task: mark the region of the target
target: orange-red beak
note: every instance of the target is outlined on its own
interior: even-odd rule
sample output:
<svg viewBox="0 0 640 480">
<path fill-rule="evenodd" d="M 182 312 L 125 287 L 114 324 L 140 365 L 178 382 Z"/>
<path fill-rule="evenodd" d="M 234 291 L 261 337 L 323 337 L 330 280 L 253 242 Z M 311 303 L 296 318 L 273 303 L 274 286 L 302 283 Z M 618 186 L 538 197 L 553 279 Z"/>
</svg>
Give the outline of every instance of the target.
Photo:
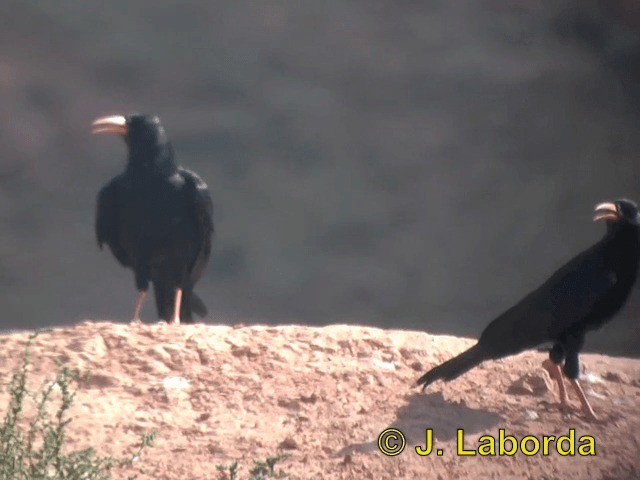
<svg viewBox="0 0 640 480">
<path fill-rule="evenodd" d="M 111 116 L 107 116 L 96 119 L 92 124 L 92 133 L 95 134 L 105 133 L 116 134 L 126 136 L 128 132 L 126 118 L 121 115 L 115 115 Z"/>
<path fill-rule="evenodd" d="M 618 220 L 619 216 L 617 208 L 615 204 L 610 202 L 605 202 L 597 205 L 594 210 L 594 216 L 593 221 L 606 220 Z"/>
</svg>

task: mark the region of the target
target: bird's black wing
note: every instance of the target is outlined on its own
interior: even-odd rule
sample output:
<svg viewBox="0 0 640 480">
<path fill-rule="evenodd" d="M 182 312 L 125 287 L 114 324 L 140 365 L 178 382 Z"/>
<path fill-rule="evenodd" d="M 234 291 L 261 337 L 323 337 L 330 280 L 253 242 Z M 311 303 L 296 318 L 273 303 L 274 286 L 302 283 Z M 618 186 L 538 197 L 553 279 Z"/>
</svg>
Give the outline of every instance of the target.
<svg viewBox="0 0 640 480">
<path fill-rule="evenodd" d="M 100 248 L 106 243 L 110 248 L 117 260 L 125 267 L 131 266 L 132 262 L 129 256 L 119 243 L 118 236 L 118 229 L 119 205 L 117 195 L 118 181 L 117 177 L 102 188 L 98 194 L 97 199 L 95 226 L 97 241 Z"/>
<path fill-rule="evenodd" d="M 212 240 L 214 232 L 213 213 L 213 203 L 206 183 L 194 172 L 180 167 L 179 171 L 185 182 L 185 188 L 189 204 L 193 209 L 196 219 L 198 244 L 197 254 L 190 268 L 190 279 L 192 284 L 195 283 L 200 276 L 211 254 Z"/>
<path fill-rule="evenodd" d="M 556 339 L 565 331 L 578 327 L 590 317 L 598 303 L 603 300 L 615 285 L 617 280 L 613 272 L 606 265 L 601 244 L 597 244 L 570 261 L 558 270 L 542 285 L 490 323 L 482 333 L 477 344 L 464 352 L 427 372 L 417 382 L 425 388 L 438 379 L 451 380 L 455 378 L 488 359 L 495 359 L 512 355 Z"/>
<path fill-rule="evenodd" d="M 612 271 L 608 269 L 598 244 L 573 259 L 553 274 L 547 281 L 489 324 L 480 337 L 480 343 L 496 357 L 516 353 L 556 339 L 560 334 L 577 326 L 586 320 L 596 305 L 614 287 L 617 280 Z"/>
</svg>

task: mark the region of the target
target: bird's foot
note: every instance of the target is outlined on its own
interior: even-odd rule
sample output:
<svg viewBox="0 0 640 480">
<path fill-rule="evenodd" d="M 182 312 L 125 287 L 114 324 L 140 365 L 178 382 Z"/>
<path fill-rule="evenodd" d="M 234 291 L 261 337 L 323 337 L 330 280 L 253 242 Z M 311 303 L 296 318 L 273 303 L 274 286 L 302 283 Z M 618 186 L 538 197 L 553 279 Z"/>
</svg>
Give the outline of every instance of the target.
<svg viewBox="0 0 640 480">
<path fill-rule="evenodd" d="M 561 413 L 567 415 L 565 414 L 570 414 L 575 413 L 575 408 L 567 401 L 562 402 L 562 401 L 558 404 L 558 408 Z"/>
<path fill-rule="evenodd" d="M 580 415 L 579 416 L 584 420 L 588 422 L 601 423 L 602 422 L 591 408 L 583 408 L 579 410 L 567 401 L 564 402 L 554 403 L 544 401 L 540 403 L 548 409 L 552 410 L 553 408 L 557 408 L 557 409 L 565 419 Z"/>
<path fill-rule="evenodd" d="M 142 323 L 141 319 L 139 317 L 135 317 L 130 320 L 130 325 L 141 325 Z"/>
<path fill-rule="evenodd" d="M 574 414 L 576 411 L 575 407 L 571 405 L 568 401 L 564 402 L 552 402 L 543 400 L 539 403 L 546 411 L 558 411 L 564 416 L 568 416 Z"/>
<path fill-rule="evenodd" d="M 583 417 L 586 421 L 591 422 L 600 423 L 600 420 L 593 410 L 593 409 L 589 407 L 587 408 L 583 408 L 581 411 Z"/>
<path fill-rule="evenodd" d="M 592 422 L 599 422 L 598 418 L 595 413 L 588 400 L 578 380 L 573 378 L 571 381 L 576 393 L 580 399 L 581 405 L 581 412 L 585 420 Z"/>
<path fill-rule="evenodd" d="M 173 325 L 180 325 L 181 322 L 179 317 L 174 317 L 169 323 Z"/>
</svg>

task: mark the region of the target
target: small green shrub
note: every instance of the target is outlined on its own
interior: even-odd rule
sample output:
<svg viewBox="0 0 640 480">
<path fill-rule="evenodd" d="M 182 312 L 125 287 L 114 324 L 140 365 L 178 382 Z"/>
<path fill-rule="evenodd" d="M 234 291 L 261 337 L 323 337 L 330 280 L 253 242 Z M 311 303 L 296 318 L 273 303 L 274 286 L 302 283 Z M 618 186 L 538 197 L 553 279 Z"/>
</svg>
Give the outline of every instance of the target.
<svg viewBox="0 0 640 480">
<path fill-rule="evenodd" d="M 21 365 L 8 383 L 10 398 L 0 429 L 0 480 L 111 480 L 110 471 L 115 467 L 129 467 L 138 459 L 145 448 L 153 445 L 156 433 L 144 435 L 137 450 L 128 457 L 120 459 L 98 456 L 93 448 L 69 452 L 65 452 L 66 428 L 72 420 L 66 416 L 73 403 L 75 392 L 71 387 L 86 377 L 77 370 L 72 370 L 60 365 L 54 381 L 44 385 L 38 393 L 30 393 L 27 386 L 28 369 L 30 361 L 30 348 L 38 332 L 29 337 Z M 25 404 L 29 400 L 33 401 L 37 412 L 28 423 L 24 417 Z M 52 394 L 57 388 L 60 392 L 59 404 L 53 415 L 47 413 L 48 407 L 53 401 Z"/>
<path fill-rule="evenodd" d="M 254 465 L 249 471 L 249 475 L 248 480 L 255 480 L 278 479 L 286 478 L 288 475 L 281 470 L 276 470 L 275 468 L 277 463 L 287 458 L 289 456 L 284 454 L 269 457 L 264 461 L 254 461 Z M 218 480 L 239 480 L 239 463 L 236 461 L 229 466 L 221 465 L 216 466 L 216 468 L 219 473 Z"/>
</svg>

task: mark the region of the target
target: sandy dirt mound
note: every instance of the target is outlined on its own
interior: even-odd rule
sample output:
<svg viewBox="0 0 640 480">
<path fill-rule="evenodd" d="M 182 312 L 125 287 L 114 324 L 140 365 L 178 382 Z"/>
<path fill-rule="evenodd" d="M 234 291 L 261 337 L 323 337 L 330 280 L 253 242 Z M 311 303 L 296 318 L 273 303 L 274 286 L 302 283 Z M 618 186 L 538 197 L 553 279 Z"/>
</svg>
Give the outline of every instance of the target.
<svg viewBox="0 0 640 480">
<path fill-rule="evenodd" d="M 120 455 L 134 445 L 142 433 L 158 430 L 157 444 L 143 455 L 141 479 L 217 479 L 216 466 L 238 460 L 244 467 L 281 451 L 290 455 L 279 466 L 295 479 L 487 478 L 514 479 L 640 479 L 640 361 L 583 354 L 585 388 L 601 421 L 589 424 L 576 415 L 563 415 L 556 409 L 557 393 L 541 366 L 545 353 L 529 352 L 502 361 L 488 362 L 448 385 L 435 384 L 423 395 L 412 385 L 424 370 L 473 344 L 472 340 L 408 331 L 395 331 L 340 325 L 317 328 L 297 326 L 272 327 L 132 325 L 85 322 L 77 326 L 40 334 L 34 342 L 30 382 L 33 386 L 54 375 L 57 360 L 92 373 L 91 379 L 77 391 L 69 434 L 72 449 L 94 445 L 100 453 Z M 480 435 L 497 436 L 500 428 L 519 439 L 527 435 L 564 435 L 574 428 L 576 438 L 594 436 L 596 456 L 560 456 L 552 444 L 549 456 L 456 456 L 457 430 L 463 428 L 465 449 L 477 448 Z M 19 364 L 29 332 L 0 336 L 0 378 L 6 379 Z M 387 428 L 398 428 L 406 438 L 406 449 L 399 456 L 387 457 L 378 450 L 378 435 Z M 427 427 L 433 429 L 434 453 L 427 457 L 418 456 L 413 447 L 425 444 Z M 7 395 L 3 390 L 0 399 L 4 411 Z M 435 449 L 443 449 L 443 456 L 436 456 Z"/>
</svg>

